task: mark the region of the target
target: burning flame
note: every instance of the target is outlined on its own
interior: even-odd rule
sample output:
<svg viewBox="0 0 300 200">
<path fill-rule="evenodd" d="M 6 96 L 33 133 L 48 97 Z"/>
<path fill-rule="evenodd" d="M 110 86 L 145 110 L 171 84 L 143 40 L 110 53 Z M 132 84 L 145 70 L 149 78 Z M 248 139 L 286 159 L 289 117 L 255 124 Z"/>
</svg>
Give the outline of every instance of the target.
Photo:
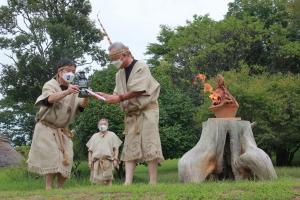
<svg viewBox="0 0 300 200">
<path fill-rule="evenodd" d="M 221 96 L 215 91 L 214 91 L 212 86 L 208 83 L 205 83 L 206 79 L 206 75 L 204 74 L 198 74 L 196 77 L 201 81 L 204 86 L 204 92 L 206 92 L 210 93 L 209 97 L 212 101 L 214 105 L 219 104 L 221 100 Z"/>
<path fill-rule="evenodd" d="M 213 105 L 216 105 L 220 103 L 221 101 L 221 97 L 215 92 L 214 92 L 210 95 L 209 96 L 213 103 Z"/>
<path fill-rule="evenodd" d="M 204 74 L 198 74 L 196 77 L 200 79 L 203 84 L 204 84 L 206 79 L 206 75 Z"/>
<path fill-rule="evenodd" d="M 214 93 L 213 92 L 213 87 L 208 83 L 204 83 L 204 92 Z"/>
</svg>

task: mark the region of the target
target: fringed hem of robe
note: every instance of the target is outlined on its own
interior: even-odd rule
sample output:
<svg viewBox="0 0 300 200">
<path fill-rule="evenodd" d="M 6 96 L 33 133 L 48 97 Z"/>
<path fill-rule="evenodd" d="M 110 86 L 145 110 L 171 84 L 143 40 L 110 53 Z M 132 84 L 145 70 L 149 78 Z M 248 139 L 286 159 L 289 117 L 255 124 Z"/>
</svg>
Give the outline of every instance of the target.
<svg viewBox="0 0 300 200">
<path fill-rule="evenodd" d="M 124 153 L 123 155 L 122 153 L 121 160 L 126 162 L 127 161 L 136 161 L 141 163 L 144 162 L 149 162 L 155 160 L 157 160 L 158 163 L 162 163 L 165 160 L 161 151 L 157 152 L 149 153 L 147 153 L 143 155 L 140 154 L 128 156 L 124 156 Z"/>
<path fill-rule="evenodd" d="M 47 168 L 43 168 L 29 164 L 28 165 L 28 171 L 35 173 L 39 173 L 37 174 L 44 175 L 54 173 L 60 173 L 63 177 L 68 178 L 70 178 L 71 174 L 71 171 L 64 170 L 63 168 L 59 167 Z"/>
</svg>

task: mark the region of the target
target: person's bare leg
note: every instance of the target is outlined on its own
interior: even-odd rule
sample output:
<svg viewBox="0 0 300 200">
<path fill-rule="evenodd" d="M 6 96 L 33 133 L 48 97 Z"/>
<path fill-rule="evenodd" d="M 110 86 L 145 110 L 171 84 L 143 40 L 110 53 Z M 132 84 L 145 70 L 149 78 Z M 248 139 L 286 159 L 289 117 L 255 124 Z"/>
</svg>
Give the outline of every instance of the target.
<svg viewBox="0 0 300 200">
<path fill-rule="evenodd" d="M 63 177 L 59 172 L 57 175 L 57 187 L 59 188 L 63 188 L 64 184 L 64 182 L 65 182 L 67 178 Z"/>
<path fill-rule="evenodd" d="M 136 165 L 136 162 L 134 161 L 126 161 L 125 164 L 125 181 L 124 185 L 128 185 L 132 184 L 133 176 Z"/>
<path fill-rule="evenodd" d="M 156 159 L 148 162 L 147 161 L 148 166 L 149 178 L 149 184 L 154 185 L 157 183 L 157 167 L 158 163 Z"/>
<path fill-rule="evenodd" d="M 52 188 L 53 181 L 54 175 L 55 174 L 46 174 L 45 177 L 45 189 L 47 190 L 51 190 Z"/>
<path fill-rule="evenodd" d="M 103 185 L 107 185 L 107 181 L 105 180 L 104 180 L 100 183 Z"/>
</svg>

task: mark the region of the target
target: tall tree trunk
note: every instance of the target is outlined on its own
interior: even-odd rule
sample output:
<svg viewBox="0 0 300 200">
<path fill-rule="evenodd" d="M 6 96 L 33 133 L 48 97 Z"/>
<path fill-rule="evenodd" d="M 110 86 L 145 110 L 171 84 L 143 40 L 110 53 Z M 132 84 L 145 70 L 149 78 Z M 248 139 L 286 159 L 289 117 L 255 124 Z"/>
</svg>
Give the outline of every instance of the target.
<svg viewBox="0 0 300 200">
<path fill-rule="evenodd" d="M 289 164 L 289 153 L 286 149 L 278 147 L 277 146 L 276 153 L 276 165 L 279 166 L 288 166 Z"/>
<path fill-rule="evenodd" d="M 293 159 L 295 154 L 300 148 L 300 144 L 298 144 L 294 149 L 290 151 L 288 163 L 289 166 L 293 165 L 292 164 Z"/>
</svg>

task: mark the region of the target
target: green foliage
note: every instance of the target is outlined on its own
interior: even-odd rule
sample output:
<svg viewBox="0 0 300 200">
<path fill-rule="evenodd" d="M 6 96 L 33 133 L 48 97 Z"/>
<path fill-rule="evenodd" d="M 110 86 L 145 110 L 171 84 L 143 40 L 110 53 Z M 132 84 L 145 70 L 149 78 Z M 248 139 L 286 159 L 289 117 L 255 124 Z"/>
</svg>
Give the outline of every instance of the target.
<svg viewBox="0 0 300 200">
<path fill-rule="evenodd" d="M 286 70 L 294 72 L 299 71 L 300 67 L 300 61 L 299 63 L 300 57 L 300 39 L 297 41 L 293 42 L 289 42 L 285 44 L 280 47 L 278 52 L 279 56 L 277 59 L 280 59 L 279 63 L 283 66 L 285 66 Z M 285 65 L 285 63 L 289 63 L 289 65 Z"/>
<path fill-rule="evenodd" d="M 228 4 L 229 6 L 227 14 L 227 16 L 233 16 L 242 19 L 246 16 L 252 16 L 265 23 L 265 26 L 268 27 L 274 24 L 279 24 L 283 26 L 283 27 L 287 27 L 289 18 L 289 14 L 287 8 L 288 4 L 288 0 L 235 0 L 235 1 Z"/>
<path fill-rule="evenodd" d="M 17 152 L 18 152 L 23 155 L 24 159 L 27 161 L 29 152 L 30 150 L 30 146 L 26 146 L 25 145 L 21 146 L 18 146 L 15 148 Z"/>
<path fill-rule="evenodd" d="M 152 56 L 149 63 L 158 65 L 158 59 L 164 59 L 175 67 L 170 70 L 175 71 L 173 78 L 174 83 L 178 85 L 178 79 L 191 79 L 194 73 L 200 70 L 206 74 L 212 76 L 216 75 L 220 71 L 226 71 L 234 69 L 240 69 L 240 63 L 245 63 L 251 67 L 260 66 L 265 70 L 272 73 L 277 72 L 287 72 L 300 73 L 300 67 L 299 66 L 300 60 L 297 49 L 299 43 L 294 39 L 298 34 L 295 27 L 299 26 L 293 22 L 297 19 L 297 0 L 294 4 L 290 3 L 285 0 L 252 1 L 246 0 L 237 0 L 229 4 L 229 10 L 225 19 L 218 22 L 211 19 L 207 16 L 196 16 L 184 26 L 179 26 L 173 29 L 163 26 L 158 37 L 158 43 L 153 43 L 148 46 L 147 54 Z M 187 86 L 180 81 L 180 87 L 186 90 Z M 186 93 L 192 97 L 192 93 Z"/>
<path fill-rule="evenodd" d="M 292 40 L 300 40 L 300 30 L 299 32 L 300 26 L 300 0 L 290 0 L 289 3 L 288 8 L 291 18 L 291 20 L 289 24 L 288 28 L 290 32 L 289 36 L 291 39 Z"/>
<path fill-rule="evenodd" d="M 8 56 L 14 64 L 2 65 L 2 70 L 0 76 L 0 87 L 1 93 L 4 97 L 0 103 L 1 114 L 0 116 L 1 122 L 0 126 L 4 133 L 11 137 L 18 146 L 30 141 L 32 131 L 34 127 L 34 117 L 36 110 L 33 106 L 35 100 L 41 92 L 43 84 L 51 78 L 56 72 L 56 65 L 59 59 L 63 57 L 68 57 L 77 61 L 79 66 L 88 62 L 85 59 L 87 56 L 101 64 L 105 64 L 105 56 L 104 51 L 99 48 L 99 43 L 102 39 L 102 35 L 93 22 L 88 18 L 92 8 L 89 2 L 85 0 L 67 1 L 24 1 L 8 0 L 8 6 L 0 6 L 0 48 L 9 52 Z"/>
<path fill-rule="evenodd" d="M 170 68 L 171 68 L 169 64 L 165 62 L 161 62 L 161 64 L 153 69 L 152 73 L 155 78 L 161 85 L 161 91 L 159 100 L 160 112 L 160 120 L 159 122 L 160 134 L 163 152 L 165 158 L 177 158 L 183 155 L 187 151 L 195 145 L 199 138 L 199 132 L 195 129 L 195 125 L 193 117 L 195 112 L 192 99 L 185 95 L 176 85 L 172 84 L 171 77 L 169 73 Z"/>
</svg>

